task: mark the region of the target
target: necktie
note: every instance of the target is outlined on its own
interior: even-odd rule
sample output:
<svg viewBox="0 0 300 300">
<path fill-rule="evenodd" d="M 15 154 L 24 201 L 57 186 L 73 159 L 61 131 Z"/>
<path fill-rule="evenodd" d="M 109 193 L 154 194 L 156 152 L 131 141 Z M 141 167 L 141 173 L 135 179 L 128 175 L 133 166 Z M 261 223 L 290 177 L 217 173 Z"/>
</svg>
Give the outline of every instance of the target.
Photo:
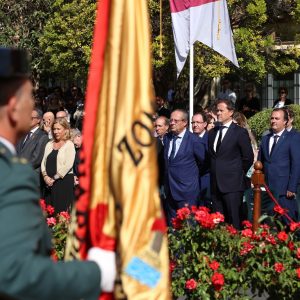
<svg viewBox="0 0 300 300">
<path fill-rule="evenodd" d="M 224 126 L 220 126 L 219 129 L 219 134 L 216 146 L 216 151 L 217 153 L 219 149 L 222 142 L 222 130 L 226 127 Z"/>
<path fill-rule="evenodd" d="M 26 136 L 22 145 L 22 149 L 23 148 L 30 138 L 32 133 L 31 130 Z"/>
<path fill-rule="evenodd" d="M 273 139 L 274 137 L 274 140 L 271 148 L 270 155 L 271 156 L 273 152 L 279 137 L 278 135 L 274 135 Z"/>
<path fill-rule="evenodd" d="M 174 160 L 176 148 L 176 141 L 178 138 L 177 136 L 173 136 L 172 145 L 172 147 L 169 159 L 171 161 L 173 158 Z"/>
</svg>

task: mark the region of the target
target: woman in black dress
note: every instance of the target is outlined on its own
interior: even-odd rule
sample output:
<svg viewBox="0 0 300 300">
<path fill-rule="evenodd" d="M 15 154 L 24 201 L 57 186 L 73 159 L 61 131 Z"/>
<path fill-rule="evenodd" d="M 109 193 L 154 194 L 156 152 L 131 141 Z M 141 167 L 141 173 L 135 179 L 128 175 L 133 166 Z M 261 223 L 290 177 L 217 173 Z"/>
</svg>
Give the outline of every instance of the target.
<svg viewBox="0 0 300 300">
<path fill-rule="evenodd" d="M 65 118 L 57 118 L 54 122 L 52 128 L 53 140 L 49 141 L 46 146 L 41 166 L 41 169 L 44 180 L 47 187 L 45 195 L 46 202 L 55 208 L 55 213 L 70 210 L 75 198 L 74 193 L 74 181 L 73 166 L 75 158 L 75 149 L 74 145 L 70 139 L 70 128 L 69 124 Z"/>
</svg>

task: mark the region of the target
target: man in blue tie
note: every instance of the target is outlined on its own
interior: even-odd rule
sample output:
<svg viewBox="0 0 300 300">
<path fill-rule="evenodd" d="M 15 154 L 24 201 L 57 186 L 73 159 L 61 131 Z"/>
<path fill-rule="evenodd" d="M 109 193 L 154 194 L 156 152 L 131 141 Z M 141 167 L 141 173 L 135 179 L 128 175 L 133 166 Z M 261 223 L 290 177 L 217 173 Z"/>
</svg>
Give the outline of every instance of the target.
<svg viewBox="0 0 300 300">
<path fill-rule="evenodd" d="M 263 164 L 266 182 L 281 206 L 287 210 L 290 217 L 296 221 L 298 218 L 298 209 L 296 199 L 296 192 L 300 177 L 300 153 L 299 149 L 300 145 L 300 135 L 296 132 L 289 132 L 286 128 L 289 121 L 289 116 L 287 110 L 284 108 L 275 108 L 272 113 L 270 118 L 271 132 L 262 138 L 258 158 Z M 282 220 L 285 222 L 288 220 L 284 219 Z"/>
<path fill-rule="evenodd" d="M 165 165 L 165 180 L 166 202 L 164 206 L 167 219 L 168 226 L 171 226 L 172 218 L 176 217 L 176 212 L 180 207 L 196 205 L 200 190 L 199 183 L 199 167 L 203 165 L 205 158 L 205 145 L 201 139 L 187 130 L 188 121 L 188 115 L 186 111 L 178 109 L 171 113 L 170 124 L 170 133 L 165 137 L 164 142 L 165 147 L 164 151 Z"/>
</svg>

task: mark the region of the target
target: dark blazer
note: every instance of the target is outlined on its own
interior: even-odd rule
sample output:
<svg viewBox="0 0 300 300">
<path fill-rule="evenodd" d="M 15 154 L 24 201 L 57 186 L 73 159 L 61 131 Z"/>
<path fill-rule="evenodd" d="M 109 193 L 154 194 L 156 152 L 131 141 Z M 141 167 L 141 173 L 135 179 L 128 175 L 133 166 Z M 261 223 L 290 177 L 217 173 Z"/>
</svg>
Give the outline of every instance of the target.
<svg viewBox="0 0 300 300">
<path fill-rule="evenodd" d="M 49 255 L 51 248 L 51 237 L 40 207 L 38 202 L 39 196 L 36 190 L 36 177 L 32 168 L 25 160 L 12 155 L 6 147 L 0 142 L 0 253 L 0 297 L 9 297 L 13 299 L 36 300 L 40 299 L 47 300 L 67 300 L 82 299 L 97 300 L 100 290 L 100 270 L 94 262 L 87 262 L 77 261 L 65 263 L 61 262 L 55 263 L 50 259 Z"/>
<path fill-rule="evenodd" d="M 285 106 L 290 105 L 295 103 L 291 100 L 289 99 L 286 99 L 285 102 L 284 106 L 285 104 Z M 281 99 L 278 99 L 274 101 L 273 108 L 275 107 L 280 100 Z"/>
<path fill-rule="evenodd" d="M 157 156 L 157 157 L 159 176 L 158 175 L 159 186 L 162 186 L 164 183 L 164 174 L 165 170 L 164 155 L 164 146 L 161 140 L 157 136 L 156 140 Z"/>
<path fill-rule="evenodd" d="M 239 126 L 234 123 L 231 123 L 223 139 L 217 154 L 214 150 L 214 142 L 217 134 L 218 126 L 209 131 L 208 142 L 208 148 L 210 159 L 211 185 L 211 189 L 214 194 L 217 186 L 221 193 L 237 192 L 242 192 L 248 187 L 250 183 L 246 176 L 247 172 L 253 163 L 254 156 L 249 135 L 246 129 Z"/>
<path fill-rule="evenodd" d="M 170 133 L 165 136 L 164 142 L 165 148 L 164 152 L 165 168 L 165 187 L 167 198 L 169 193 L 171 193 L 173 199 L 179 201 L 185 201 L 188 203 L 193 199 L 196 201 L 200 191 L 199 184 L 199 167 L 204 163 L 205 157 L 205 145 L 198 136 L 188 131 L 188 128 L 184 135 L 179 149 L 174 159 L 169 163 L 168 154 L 170 144 L 172 140 L 172 134 Z"/>
<path fill-rule="evenodd" d="M 28 141 L 26 141 L 25 145 L 22 147 L 25 137 L 22 138 L 19 142 L 16 148 L 18 155 L 27 159 L 32 165 L 33 169 L 37 171 L 38 173 L 40 170 L 41 163 L 43 156 L 45 147 L 48 141 L 49 141 L 47 133 L 43 130 L 39 128 L 30 136 L 30 137 Z"/>
<path fill-rule="evenodd" d="M 206 193 L 206 190 L 209 188 L 210 184 L 210 175 L 208 166 L 204 164 L 204 165 L 200 167 L 200 184 L 201 194 Z M 200 138 L 205 147 L 206 151 L 208 151 L 208 132 L 206 131 L 202 138 L 201 136 Z M 202 196 L 204 195 L 200 195 L 200 197 Z M 203 193 L 202 192 L 203 190 Z"/>
<path fill-rule="evenodd" d="M 270 186 L 271 190 L 280 196 L 285 195 L 287 191 L 296 192 L 300 176 L 300 134 L 296 131 L 289 132 L 285 130 L 278 140 L 271 157 L 269 154 L 269 141 L 273 134 L 272 132 L 262 138 L 258 158 L 263 164 L 266 183 Z"/>
</svg>

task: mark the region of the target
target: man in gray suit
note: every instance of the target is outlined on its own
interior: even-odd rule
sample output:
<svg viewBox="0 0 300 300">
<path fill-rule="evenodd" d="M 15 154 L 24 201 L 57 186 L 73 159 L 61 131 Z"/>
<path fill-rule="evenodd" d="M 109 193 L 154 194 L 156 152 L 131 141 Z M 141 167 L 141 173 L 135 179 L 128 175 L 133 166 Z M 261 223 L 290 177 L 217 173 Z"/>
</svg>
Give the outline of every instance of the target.
<svg viewBox="0 0 300 300">
<path fill-rule="evenodd" d="M 31 164 L 36 173 L 39 183 L 39 187 L 41 187 L 40 169 L 41 163 L 43 157 L 45 146 L 48 141 L 48 136 L 45 131 L 40 128 L 40 124 L 43 116 L 42 110 L 36 108 L 32 111 L 31 118 L 31 127 L 29 133 L 25 137 L 21 139 L 17 146 L 16 150 L 18 155 L 27 159 Z"/>
</svg>

